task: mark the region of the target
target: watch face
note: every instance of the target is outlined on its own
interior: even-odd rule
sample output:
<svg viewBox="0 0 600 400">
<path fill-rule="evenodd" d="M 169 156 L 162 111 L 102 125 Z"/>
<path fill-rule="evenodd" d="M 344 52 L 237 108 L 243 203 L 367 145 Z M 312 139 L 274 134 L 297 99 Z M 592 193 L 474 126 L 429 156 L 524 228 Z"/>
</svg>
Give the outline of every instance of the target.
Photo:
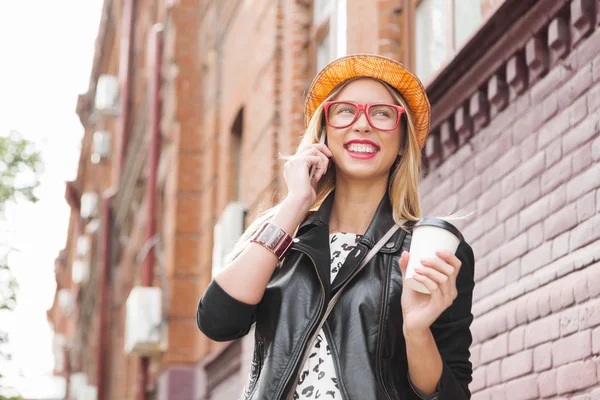
<svg viewBox="0 0 600 400">
<path fill-rule="evenodd" d="M 292 244 L 292 239 L 284 230 L 271 223 L 265 223 L 255 234 L 251 240 L 253 242 L 257 242 L 275 254 L 280 260 Z"/>
<path fill-rule="evenodd" d="M 276 226 L 272 224 L 268 224 L 265 229 L 260 239 L 270 248 L 274 249 L 278 244 L 281 239 L 284 235 L 284 233 L 281 229 Z"/>
</svg>

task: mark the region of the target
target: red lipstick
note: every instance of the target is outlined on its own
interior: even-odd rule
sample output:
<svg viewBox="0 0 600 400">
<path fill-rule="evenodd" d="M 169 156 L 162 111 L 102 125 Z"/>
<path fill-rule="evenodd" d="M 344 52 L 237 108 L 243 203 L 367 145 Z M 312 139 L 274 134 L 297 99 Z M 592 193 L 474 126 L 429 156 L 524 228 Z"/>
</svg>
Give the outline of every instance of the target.
<svg viewBox="0 0 600 400">
<path fill-rule="evenodd" d="M 376 156 L 379 150 L 380 150 L 380 146 L 370 140 L 366 140 L 352 139 L 345 143 L 344 146 L 347 152 L 352 158 L 361 159 L 370 159 Z M 352 144 L 360 144 L 372 146 L 376 150 L 371 153 L 350 151 L 349 148 Z"/>
</svg>

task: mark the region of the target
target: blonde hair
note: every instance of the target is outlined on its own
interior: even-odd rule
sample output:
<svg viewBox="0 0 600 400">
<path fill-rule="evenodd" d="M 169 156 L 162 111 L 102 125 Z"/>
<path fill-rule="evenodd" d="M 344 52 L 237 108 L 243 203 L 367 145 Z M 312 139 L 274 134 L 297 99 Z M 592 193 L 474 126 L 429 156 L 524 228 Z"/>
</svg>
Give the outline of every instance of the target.
<svg viewBox="0 0 600 400">
<path fill-rule="evenodd" d="M 394 164 L 393 171 L 391 171 L 388 186 L 389 196 L 393 211 L 393 220 L 402 227 L 403 221 L 415 221 L 421 218 L 421 210 L 419 192 L 419 171 L 421 160 L 421 150 L 417 142 L 413 117 L 410 108 L 398 91 L 385 82 L 375 79 L 384 85 L 393 97 L 397 104 L 405 107 L 405 118 L 406 124 L 400 124 L 406 128 L 407 132 L 401 132 L 404 136 L 399 164 Z M 226 258 L 226 265 L 239 255 L 249 242 L 251 237 L 263 224 L 271 219 L 278 212 L 281 202 L 259 215 L 249 226 L 234 247 L 231 253 Z M 323 106 L 321 103 L 317 108 L 310 120 L 307 128 L 299 143 L 298 149 L 307 145 L 319 143 L 322 134 L 323 116 Z M 309 210 L 309 214 L 319 209 L 322 203 L 335 188 L 335 168 L 330 168 L 320 180 L 316 188 L 316 201 Z M 356 77 L 345 81 L 332 90 L 324 102 L 334 99 L 348 83 L 358 79 L 372 79 L 374 78 Z M 286 159 L 291 157 L 281 157 Z"/>
</svg>

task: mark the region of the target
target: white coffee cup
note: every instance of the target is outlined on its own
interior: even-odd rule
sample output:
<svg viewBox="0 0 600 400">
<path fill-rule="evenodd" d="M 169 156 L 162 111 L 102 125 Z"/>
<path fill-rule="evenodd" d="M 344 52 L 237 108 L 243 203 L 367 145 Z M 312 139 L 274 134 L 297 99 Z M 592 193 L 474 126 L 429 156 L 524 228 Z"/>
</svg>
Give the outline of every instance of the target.
<svg viewBox="0 0 600 400">
<path fill-rule="evenodd" d="M 435 253 L 439 251 L 448 251 L 454 254 L 463 238 L 460 232 L 455 226 L 444 220 L 436 218 L 426 218 L 418 221 L 413 227 L 412 238 L 410 248 L 410 257 L 404 281 L 404 285 L 417 291 L 423 293 L 428 294 L 431 292 L 422 284 L 414 279 L 414 272 L 415 268 L 422 268 L 421 259 L 426 258 L 440 259 Z"/>
</svg>

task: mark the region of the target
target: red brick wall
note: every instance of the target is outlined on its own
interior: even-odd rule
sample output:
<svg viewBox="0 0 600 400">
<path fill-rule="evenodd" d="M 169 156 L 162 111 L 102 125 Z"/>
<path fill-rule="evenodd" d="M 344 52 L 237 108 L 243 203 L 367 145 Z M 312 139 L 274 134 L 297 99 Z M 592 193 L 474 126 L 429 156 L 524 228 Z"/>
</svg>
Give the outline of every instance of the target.
<svg viewBox="0 0 600 400">
<path fill-rule="evenodd" d="M 507 108 L 491 114 L 489 125 L 477 126 L 473 109 L 467 116 L 471 120 L 473 137 L 452 156 L 444 157 L 442 146 L 428 152 L 432 159 L 443 159 L 443 163 L 434 167 L 421 186 L 426 214 L 438 215 L 461 208 L 475 212 L 473 218 L 459 223 L 476 256 L 472 359 L 474 366 L 473 399 L 534 399 L 576 395 L 574 399 L 598 398 L 600 373 L 600 162 L 600 30 L 585 22 L 595 20 L 592 12 L 586 13 L 577 21 L 577 7 L 589 2 L 574 1 L 565 5 L 571 14 L 562 12 L 529 41 L 530 58 L 522 60 L 526 88 L 519 95 L 511 84 Z M 567 29 L 556 30 L 557 24 L 564 24 Z"/>
<path fill-rule="evenodd" d="M 169 347 L 164 359 L 163 368 L 169 365 L 190 364 L 207 352 L 196 329 L 194 304 L 201 293 L 200 287 L 208 282 L 198 262 L 198 254 L 203 223 L 201 216 L 204 192 L 201 185 L 202 162 L 208 156 L 201 146 L 203 138 L 201 128 L 202 120 L 202 103 L 201 93 L 203 81 L 200 60 L 197 55 L 199 39 L 198 1 L 182 1 L 167 13 L 169 19 L 168 30 L 165 34 L 165 50 L 163 60 L 163 72 L 165 77 L 162 127 L 166 139 L 162 148 L 161 163 L 171 166 L 163 168 L 167 174 L 163 183 L 165 189 L 163 231 L 165 243 L 165 265 L 169 282 L 168 292 L 170 309 L 169 336 Z"/>
</svg>

